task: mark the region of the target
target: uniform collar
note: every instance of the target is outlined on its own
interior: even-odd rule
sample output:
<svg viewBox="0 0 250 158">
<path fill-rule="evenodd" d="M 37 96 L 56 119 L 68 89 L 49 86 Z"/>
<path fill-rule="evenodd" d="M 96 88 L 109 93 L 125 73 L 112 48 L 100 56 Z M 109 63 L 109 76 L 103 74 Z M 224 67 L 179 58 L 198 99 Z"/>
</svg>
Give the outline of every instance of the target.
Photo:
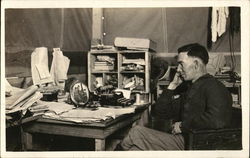
<svg viewBox="0 0 250 158">
<path fill-rule="evenodd" d="M 205 74 L 197 79 L 195 82 L 192 83 L 195 84 L 199 82 L 204 80 L 205 79 L 214 77 L 213 76 L 207 73 L 208 74 Z"/>
</svg>

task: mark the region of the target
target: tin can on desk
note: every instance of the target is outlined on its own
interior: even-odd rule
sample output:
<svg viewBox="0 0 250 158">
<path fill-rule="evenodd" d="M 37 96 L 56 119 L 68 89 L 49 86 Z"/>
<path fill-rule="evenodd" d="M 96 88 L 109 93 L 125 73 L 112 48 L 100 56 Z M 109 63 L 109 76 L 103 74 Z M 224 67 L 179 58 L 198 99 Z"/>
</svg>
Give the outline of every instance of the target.
<svg viewBox="0 0 250 158">
<path fill-rule="evenodd" d="M 147 104 L 151 102 L 150 93 L 140 92 L 133 92 L 133 94 L 132 94 L 135 99 L 135 101 L 134 105 L 138 105 Z"/>
</svg>

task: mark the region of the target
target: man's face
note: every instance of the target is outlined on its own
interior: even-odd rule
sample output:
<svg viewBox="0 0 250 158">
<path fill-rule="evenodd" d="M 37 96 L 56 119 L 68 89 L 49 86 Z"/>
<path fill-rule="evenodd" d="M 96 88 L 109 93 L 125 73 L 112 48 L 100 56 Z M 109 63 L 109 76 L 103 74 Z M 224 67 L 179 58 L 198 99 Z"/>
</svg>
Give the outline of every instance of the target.
<svg viewBox="0 0 250 158">
<path fill-rule="evenodd" d="M 188 56 L 187 53 L 188 52 L 182 52 L 178 54 L 178 65 L 177 72 L 180 73 L 181 77 L 185 80 L 187 81 L 192 80 L 194 79 L 195 73 L 195 67 L 194 58 Z"/>
</svg>

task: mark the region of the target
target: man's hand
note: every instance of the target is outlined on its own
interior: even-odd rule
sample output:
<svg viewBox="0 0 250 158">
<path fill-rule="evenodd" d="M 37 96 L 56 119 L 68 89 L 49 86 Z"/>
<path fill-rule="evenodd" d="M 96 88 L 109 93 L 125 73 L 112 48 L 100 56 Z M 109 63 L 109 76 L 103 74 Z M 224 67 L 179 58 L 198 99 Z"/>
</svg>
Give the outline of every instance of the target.
<svg viewBox="0 0 250 158">
<path fill-rule="evenodd" d="M 181 126 L 182 122 L 175 122 L 172 126 L 172 134 L 177 134 L 182 133 L 181 128 Z"/>
<path fill-rule="evenodd" d="M 177 88 L 175 87 L 178 87 L 183 81 L 182 77 L 181 79 L 181 74 L 178 72 L 177 71 L 174 77 L 174 78 L 170 84 L 169 83 L 168 89 L 173 90 Z"/>
</svg>

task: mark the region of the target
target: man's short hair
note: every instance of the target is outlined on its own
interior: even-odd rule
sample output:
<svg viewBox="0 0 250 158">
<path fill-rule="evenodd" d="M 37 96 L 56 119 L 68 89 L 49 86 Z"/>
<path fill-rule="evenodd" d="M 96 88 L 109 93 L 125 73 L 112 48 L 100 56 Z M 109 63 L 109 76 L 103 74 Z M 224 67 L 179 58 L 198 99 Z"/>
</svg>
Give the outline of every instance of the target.
<svg viewBox="0 0 250 158">
<path fill-rule="evenodd" d="M 208 63 L 209 58 L 208 53 L 205 47 L 197 43 L 191 43 L 193 44 L 188 44 L 183 46 L 179 48 L 178 49 L 178 53 L 183 52 L 187 52 L 188 57 L 189 56 L 196 57 L 200 58 L 205 65 Z"/>
</svg>

